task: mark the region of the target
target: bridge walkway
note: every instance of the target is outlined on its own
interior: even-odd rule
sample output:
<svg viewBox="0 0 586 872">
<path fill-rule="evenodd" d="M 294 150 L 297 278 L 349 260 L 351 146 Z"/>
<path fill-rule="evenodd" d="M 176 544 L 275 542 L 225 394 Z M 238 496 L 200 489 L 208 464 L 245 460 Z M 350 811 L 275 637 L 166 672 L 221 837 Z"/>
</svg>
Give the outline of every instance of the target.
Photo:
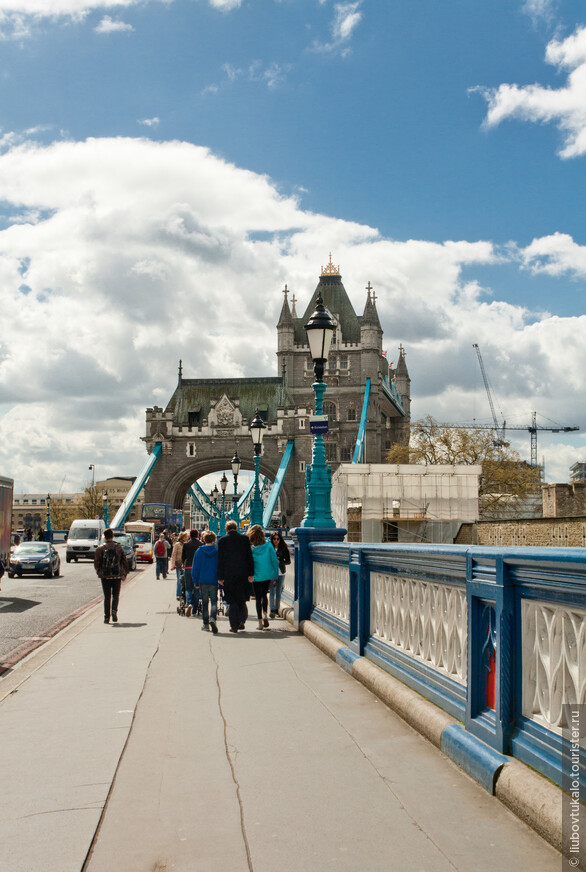
<svg viewBox="0 0 586 872">
<path fill-rule="evenodd" d="M 252 612 L 245 633 L 228 634 L 228 620 L 220 616 L 218 636 L 202 631 L 200 619 L 177 616 L 173 578 L 157 582 L 150 566 L 123 587 L 117 626 L 103 624 L 100 607 L 78 621 L 0 681 L 0 836 L 4 868 L 13 872 L 145 872 L 210 872 L 389 872 L 493 872 L 500 869 L 537 872 L 557 872 L 561 865 L 559 854 L 282 619 L 273 621 L 269 632 L 258 632 Z"/>
</svg>

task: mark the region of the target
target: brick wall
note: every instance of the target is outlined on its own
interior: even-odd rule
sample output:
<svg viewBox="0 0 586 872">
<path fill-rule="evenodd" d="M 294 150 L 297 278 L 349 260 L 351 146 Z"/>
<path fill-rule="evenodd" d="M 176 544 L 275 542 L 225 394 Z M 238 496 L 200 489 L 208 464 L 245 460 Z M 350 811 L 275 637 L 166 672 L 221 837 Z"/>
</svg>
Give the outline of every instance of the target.
<svg viewBox="0 0 586 872">
<path fill-rule="evenodd" d="M 475 525 L 477 544 L 502 547 L 516 546 L 539 547 L 586 547 L 586 513 L 581 517 L 573 517 L 511 520 L 496 522 L 480 522 Z M 463 525 L 455 544 L 470 544 L 471 532 L 467 528 L 471 525 Z"/>
</svg>

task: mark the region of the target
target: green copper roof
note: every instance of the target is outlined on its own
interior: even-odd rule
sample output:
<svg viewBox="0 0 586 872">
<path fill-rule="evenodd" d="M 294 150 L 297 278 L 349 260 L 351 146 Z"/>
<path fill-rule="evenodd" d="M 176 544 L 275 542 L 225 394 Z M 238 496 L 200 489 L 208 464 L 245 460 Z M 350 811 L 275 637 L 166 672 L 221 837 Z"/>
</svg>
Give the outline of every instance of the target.
<svg viewBox="0 0 586 872">
<path fill-rule="evenodd" d="M 324 304 L 331 314 L 338 318 L 343 342 L 360 343 L 360 330 L 361 318 L 357 316 L 339 275 L 322 275 L 303 316 L 294 320 L 295 326 L 294 338 L 297 344 L 308 344 L 304 328 L 315 308 L 317 297 L 321 291 Z"/>
<path fill-rule="evenodd" d="M 281 378 L 273 377 L 251 379 L 180 379 L 176 389 L 167 406 L 166 411 L 173 412 L 175 426 L 188 426 L 188 412 L 200 412 L 200 422 L 207 418 L 212 404 L 219 400 L 225 394 L 233 403 L 238 399 L 240 412 L 249 422 L 254 417 L 256 410 L 265 411 L 267 422 L 272 423 L 276 421 L 278 408 L 293 407 L 293 402 Z"/>
</svg>

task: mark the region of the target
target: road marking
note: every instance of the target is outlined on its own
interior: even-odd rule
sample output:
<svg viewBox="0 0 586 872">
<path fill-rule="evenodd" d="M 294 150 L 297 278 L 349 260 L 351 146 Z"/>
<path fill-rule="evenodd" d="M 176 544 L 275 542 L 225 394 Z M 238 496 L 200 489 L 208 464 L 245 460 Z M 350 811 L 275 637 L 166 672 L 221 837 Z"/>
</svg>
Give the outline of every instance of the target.
<svg viewBox="0 0 586 872">
<path fill-rule="evenodd" d="M 43 641 L 48 640 L 52 638 L 51 636 L 33 636 L 31 637 L 18 637 L 20 642 L 21 641 Z"/>
<path fill-rule="evenodd" d="M 0 608 L 3 608 L 8 607 L 14 604 L 14 601 L 10 601 L 9 600 L 1 602 L 0 603 Z"/>
</svg>

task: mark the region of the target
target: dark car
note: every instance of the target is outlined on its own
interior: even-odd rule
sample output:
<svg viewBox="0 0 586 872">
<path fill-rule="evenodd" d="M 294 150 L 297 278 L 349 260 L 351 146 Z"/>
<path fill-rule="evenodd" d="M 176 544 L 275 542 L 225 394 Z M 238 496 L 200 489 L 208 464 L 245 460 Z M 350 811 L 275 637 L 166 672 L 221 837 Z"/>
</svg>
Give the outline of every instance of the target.
<svg viewBox="0 0 586 872">
<path fill-rule="evenodd" d="M 132 571 L 136 570 L 137 564 L 133 538 L 129 533 L 114 531 L 114 541 L 118 542 L 123 548 L 126 558 L 129 570 Z M 102 536 L 101 545 L 106 541 Z"/>
<path fill-rule="evenodd" d="M 11 555 L 8 570 L 8 575 L 11 579 L 16 575 L 20 577 L 24 574 L 39 574 L 48 577 L 58 577 L 60 573 L 60 558 L 58 552 L 50 543 L 30 541 L 23 543 L 17 547 Z"/>
</svg>

